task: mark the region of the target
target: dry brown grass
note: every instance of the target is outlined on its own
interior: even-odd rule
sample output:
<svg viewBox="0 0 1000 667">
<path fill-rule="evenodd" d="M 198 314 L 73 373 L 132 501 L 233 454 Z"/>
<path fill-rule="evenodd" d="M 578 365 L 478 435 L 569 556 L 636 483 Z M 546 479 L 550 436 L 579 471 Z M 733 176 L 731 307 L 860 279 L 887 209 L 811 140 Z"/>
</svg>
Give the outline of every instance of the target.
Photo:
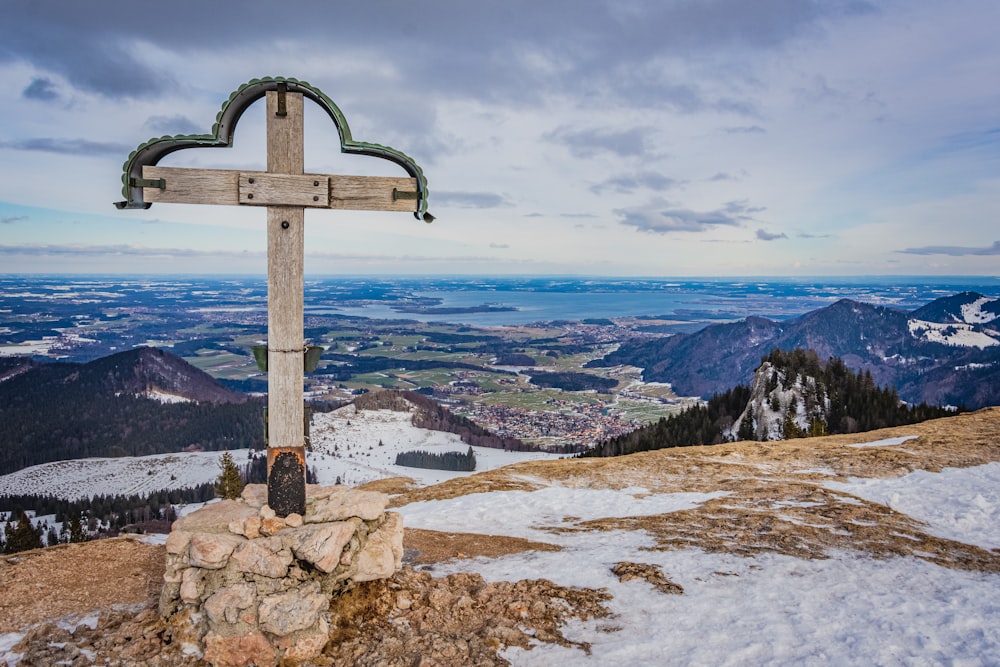
<svg viewBox="0 0 1000 667">
<path fill-rule="evenodd" d="M 776 442 L 742 442 L 706 447 L 675 448 L 611 458 L 527 462 L 402 494 L 393 501 L 397 505 L 491 491 L 532 490 L 548 484 L 616 489 L 639 487 L 651 493 L 724 491 L 728 494 L 691 509 L 654 516 L 609 518 L 584 522 L 570 522 L 548 529 L 554 533 L 605 530 L 646 530 L 656 539 L 657 549 L 695 548 L 750 556 L 767 551 L 805 558 L 825 558 L 833 550 L 857 550 L 878 558 L 909 555 L 947 567 L 1000 573 L 1000 553 L 929 535 L 920 523 L 887 507 L 823 487 L 823 483 L 855 477 L 896 477 L 918 470 L 937 472 L 947 467 L 968 467 L 1000 460 L 1000 408 L 992 408 L 948 418 L 866 433 Z M 912 438 L 899 445 L 870 447 L 852 446 L 897 437 Z"/>
<path fill-rule="evenodd" d="M 19 631 L 47 619 L 85 613 L 97 608 L 141 603 L 159 595 L 165 567 L 165 549 L 161 546 L 154 546 L 126 537 L 76 544 L 68 544 L 5 556 L 0 562 L 0 633 Z"/>
<path fill-rule="evenodd" d="M 482 557 L 494 558 L 526 551 L 560 551 L 561 547 L 552 544 L 513 537 L 466 533 L 443 532 L 411 528 L 404 531 L 404 548 L 412 553 L 412 563 L 416 565 L 431 564 L 448 560 Z"/>
</svg>

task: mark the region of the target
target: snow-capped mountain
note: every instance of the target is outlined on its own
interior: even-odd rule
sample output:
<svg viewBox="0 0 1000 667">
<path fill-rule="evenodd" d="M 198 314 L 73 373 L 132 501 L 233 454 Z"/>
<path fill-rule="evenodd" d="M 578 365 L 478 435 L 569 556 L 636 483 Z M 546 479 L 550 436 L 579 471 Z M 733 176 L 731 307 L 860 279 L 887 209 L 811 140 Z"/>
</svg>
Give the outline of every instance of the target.
<svg viewBox="0 0 1000 667">
<path fill-rule="evenodd" d="M 814 350 L 821 359 L 840 357 L 852 370 L 868 370 L 878 385 L 895 387 L 904 401 L 937 405 L 964 405 L 971 409 L 1000 403 L 1000 299 L 973 292 L 965 292 L 936 300 L 912 312 L 845 299 L 783 323 L 755 317 L 731 323 L 712 325 L 693 334 L 679 334 L 668 338 L 626 344 L 593 365 L 628 364 L 644 368 L 643 380 L 668 382 L 682 395 L 712 396 L 741 383 L 749 383 L 762 358 L 772 349 L 790 350 L 798 348 Z"/>
</svg>

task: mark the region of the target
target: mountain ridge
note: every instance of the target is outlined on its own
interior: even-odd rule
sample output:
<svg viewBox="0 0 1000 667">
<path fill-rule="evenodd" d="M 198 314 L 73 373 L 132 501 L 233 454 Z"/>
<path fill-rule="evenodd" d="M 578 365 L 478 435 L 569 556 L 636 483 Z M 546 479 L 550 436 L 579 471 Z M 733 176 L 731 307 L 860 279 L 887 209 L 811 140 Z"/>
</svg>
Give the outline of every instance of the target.
<svg viewBox="0 0 1000 667">
<path fill-rule="evenodd" d="M 815 350 L 821 359 L 839 357 L 854 371 L 869 371 L 877 384 L 894 386 L 906 402 L 960 405 L 975 408 L 1000 404 L 1000 333 L 995 325 L 1000 308 L 1000 300 L 972 292 L 964 292 L 936 300 L 912 312 L 845 299 L 781 323 L 754 316 L 736 322 L 711 325 L 693 333 L 625 344 L 603 358 L 587 364 L 596 367 L 624 364 L 643 368 L 643 380 L 669 382 L 679 394 L 706 397 L 750 380 L 761 359 L 772 349 L 790 350 L 798 348 Z"/>
<path fill-rule="evenodd" d="M 221 386 L 209 375 L 168 352 L 154 348 L 137 348 L 85 363 L 32 363 L 28 369 L 0 382 L 0 474 L 48 461 L 98 456 L 144 455 L 189 449 L 198 450 L 233 449 L 263 445 L 262 411 L 259 402 Z"/>
</svg>

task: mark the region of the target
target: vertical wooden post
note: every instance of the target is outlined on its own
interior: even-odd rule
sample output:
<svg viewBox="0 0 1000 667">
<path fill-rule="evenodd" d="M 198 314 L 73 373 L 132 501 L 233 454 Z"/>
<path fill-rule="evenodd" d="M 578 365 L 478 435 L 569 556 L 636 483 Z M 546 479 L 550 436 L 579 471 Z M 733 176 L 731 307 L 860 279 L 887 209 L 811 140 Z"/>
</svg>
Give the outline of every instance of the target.
<svg viewBox="0 0 1000 667">
<path fill-rule="evenodd" d="M 296 206 L 269 206 L 267 212 L 268 262 L 268 505 L 280 516 L 305 512 L 305 474 L 303 377 L 304 223 L 304 208 Z M 303 171 L 303 95 L 281 91 L 270 91 L 266 93 L 267 116 L 267 173 L 302 175 Z"/>
</svg>

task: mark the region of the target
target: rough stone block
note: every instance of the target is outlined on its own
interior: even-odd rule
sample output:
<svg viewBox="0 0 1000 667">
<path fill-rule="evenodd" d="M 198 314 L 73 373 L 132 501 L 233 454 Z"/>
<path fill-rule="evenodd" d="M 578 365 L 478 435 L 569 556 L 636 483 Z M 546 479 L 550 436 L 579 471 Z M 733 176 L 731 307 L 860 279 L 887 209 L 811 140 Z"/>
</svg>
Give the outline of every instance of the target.
<svg viewBox="0 0 1000 667">
<path fill-rule="evenodd" d="M 285 636 L 297 631 L 308 629 L 316 624 L 321 613 L 329 607 L 329 599 L 321 593 L 319 582 L 310 582 L 298 588 L 284 593 L 265 597 L 261 602 L 259 609 L 259 622 L 262 630 L 273 635 Z"/>
<path fill-rule="evenodd" d="M 241 499 L 248 505 L 253 508 L 258 509 L 267 503 L 267 484 L 247 484 L 244 488 L 241 494 Z"/>
<path fill-rule="evenodd" d="M 176 520 L 172 525 L 172 532 L 176 530 L 185 531 L 189 533 L 225 533 L 229 532 L 228 526 L 231 521 L 248 517 L 257 514 L 256 510 L 241 502 L 234 500 L 222 500 L 214 503 L 210 503 L 195 511 Z"/>
<path fill-rule="evenodd" d="M 192 536 L 190 543 L 190 562 L 192 566 L 207 569 L 220 569 L 225 567 L 235 548 L 246 541 L 244 537 L 231 534 L 227 532 L 223 534 L 197 533 Z"/>
<path fill-rule="evenodd" d="M 277 664 L 277 652 L 264 635 L 259 632 L 252 632 L 242 635 L 224 637 L 214 632 L 209 632 L 205 638 L 205 647 L 204 660 L 214 667 L 271 667 Z"/>
<path fill-rule="evenodd" d="M 179 590 L 179 596 L 184 603 L 191 604 L 197 604 L 200 600 L 202 584 L 202 579 L 201 572 L 195 568 L 189 568 L 183 572 L 182 579 Z"/>
<path fill-rule="evenodd" d="M 166 552 L 173 555 L 179 555 L 185 552 L 189 545 L 191 537 L 191 533 L 180 529 L 172 528 L 171 532 L 168 537 L 165 544 Z"/>
<path fill-rule="evenodd" d="M 366 544 L 358 555 L 356 571 L 352 579 L 359 582 L 388 578 L 400 567 L 403 551 L 403 530 L 402 517 L 397 513 L 388 513 L 386 519 L 376 531 L 369 535 Z"/>
<path fill-rule="evenodd" d="M 284 651 L 283 659 L 287 660 L 304 661 L 312 659 L 321 654 L 329 639 L 330 624 L 321 614 L 316 624 L 310 628 L 294 632 L 286 636 L 276 638 L 274 643 L 277 648 Z"/>
<path fill-rule="evenodd" d="M 205 601 L 204 608 L 210 621 L 217 624 L 225 623 L 232 624 L 242 623 L 247 624 L 256 623 L 256 614 L 257 600 L 254 585 L 245 583 L 227 587 L 218 590 Z"/>
<path fill-rule="evenodd" d="M 237 546 L 231 557 L 238 571 L 274 578 L 285 577 L 293 560 L 292 554 L 288 551 L 283 549 L 282 541 L 278 538 L 261 538 L 244 542 Z"/>
<path fill-rule="evenodd" d="M 332 523 L 305 525 L 301 527 L 286 529 L 280 536 L 284 544 L 290 548 L 297 558 L 309 562 L 323 572 L 330 573 L 336 568 L 340 561 L 341 553 L 354 534 L 356 524 L 345 521 Z"/>
<path fill-rule="evenodd" d="M 346 520 L 353 517 L 357 517 L 367 521 L 380 519 L 390 500 L 387 494 L 377 492 L 353 490 L 346 487 L 329 487 L 333 490 L 326 497 L 316 496 L 311 508 L 304 518 L 306 523 L 321 523 Z"/>
</svg>

